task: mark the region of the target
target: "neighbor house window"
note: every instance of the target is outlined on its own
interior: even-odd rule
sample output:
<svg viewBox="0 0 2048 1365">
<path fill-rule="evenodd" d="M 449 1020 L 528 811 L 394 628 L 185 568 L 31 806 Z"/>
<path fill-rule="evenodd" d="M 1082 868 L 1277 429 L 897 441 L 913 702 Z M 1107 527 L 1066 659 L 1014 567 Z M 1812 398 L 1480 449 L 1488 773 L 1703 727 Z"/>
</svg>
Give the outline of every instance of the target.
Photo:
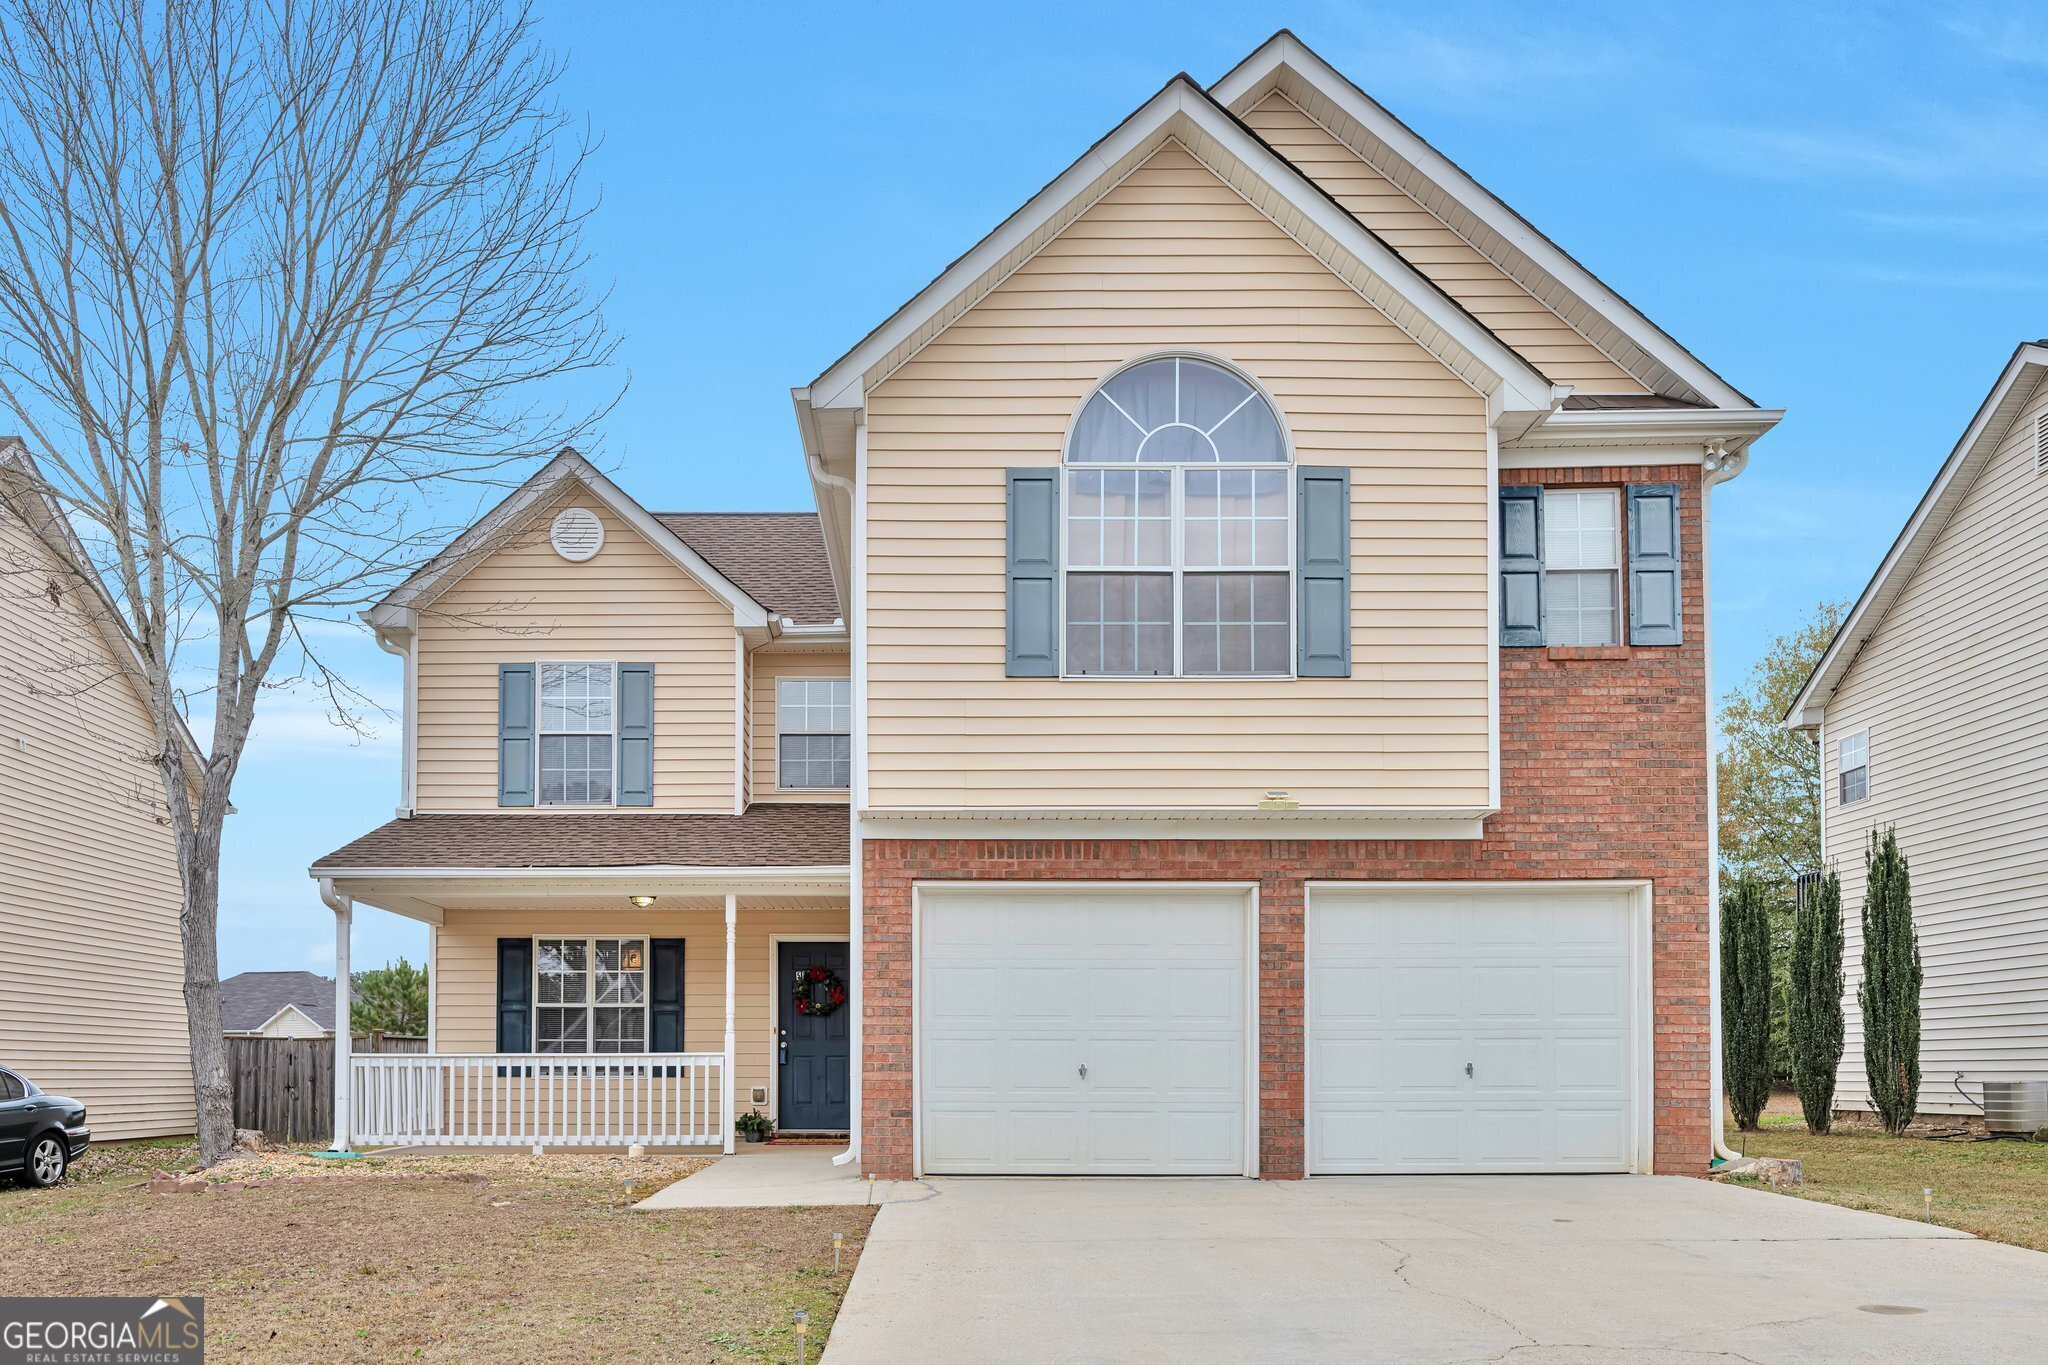
<svg viewBox="0 0 2048 1365">
<path fill-rule="evenodd" d="M 647 945 L 645 938 L 573 937 L 535 939 L 535 1051 L 542 1053 L 638 1053 L 646 1051 Z"/>
<path fill-rule="evenodd" d="M 1842 738 L 1839 742 L 1837 759 L 1839 804 L 1846 805 L 1866 799 L 1869 789 L 1868 732 L 1859 732 Z"/>
<path fill-rule="evenodd" d="M 609 663 L 544 663 L 539 666 L 539 802 L 544 805 L 609 805 L 613 801 L 614 743 L 614 669 Z"/>
<path fill-rule="evenodd" d="M 1293 487 L 1286 438 L 1270 405 L 1247 380 L 1219 364 L 1189 355 L 1142 361 L 1107 380 L 1082 409 L 1068 443 L 1064 526 L 1065 670 L 1074 676 L 1174 676 L 1286 675 L 1293 667 Z"/>
<path fill-rule="evenodd" d="M 851 710 L 850 679 L 840 678 L 785 678 L 778 681 L 777 698 L 778 764 L 777 787 L 794 790 L 845 790 L 851 786 Z"/>
<path fill-rule="evenodd" d="M 1621 542 L 1620 495 L 1616 489 L 1568 490 L 1549 489 L 1542 498 L 1545 637 L 1548 644 L 1567 646 L 1601 646 L 1619 643 Z"/>
</svg>

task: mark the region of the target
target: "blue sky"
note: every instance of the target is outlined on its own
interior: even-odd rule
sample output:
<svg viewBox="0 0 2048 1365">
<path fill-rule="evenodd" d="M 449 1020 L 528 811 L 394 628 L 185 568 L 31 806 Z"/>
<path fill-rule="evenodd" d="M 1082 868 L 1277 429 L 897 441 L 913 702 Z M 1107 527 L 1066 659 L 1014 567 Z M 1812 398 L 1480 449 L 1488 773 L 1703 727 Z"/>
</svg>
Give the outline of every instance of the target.
<svg viewBox="0 0 2048 1365">
<path fill-rule="evenodd" d="M 1280 26 L 1300 36 L 1760 403 L 1791 411 L 1715 504 L 1713 606 L 1718 686 L 1725 687 L 1819 599 L 1856 593 L 2016 343 L 2048 332 L 2048 11 L 2026 6 L 1354 4 L 650 5 L 542 0 L 543 32 L 569 61 L 561 96 L 604 139 L 593 168 L 604 195 L 589 236 L 631 381 L 595 452 L 632 494 L 663 510 L 808 507 L 787 390 L 806 381 L 1177 72 L 1212 81 Z M 389 817 L 396 795 L 395 726 L 360 745 L 327 724 L 314 700 L 274 694 L 240 776 L 223 883 L 222 970 L 332 966 L 332 927 L 303 871 L 311 859 Z M 423 927 L 364 910 L 354 938 L 357 965 L 425 953 Z M 363 639 L 339 638 L 335 656 L 373 696 L 396 699 L 396 664 Z"/>
</svg>

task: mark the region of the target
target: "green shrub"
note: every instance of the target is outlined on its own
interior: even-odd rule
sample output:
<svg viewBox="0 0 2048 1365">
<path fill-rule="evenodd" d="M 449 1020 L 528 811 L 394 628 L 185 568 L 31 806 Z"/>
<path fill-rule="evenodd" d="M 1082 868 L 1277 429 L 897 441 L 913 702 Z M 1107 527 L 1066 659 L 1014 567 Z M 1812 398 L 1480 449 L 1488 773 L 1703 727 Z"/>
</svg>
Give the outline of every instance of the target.
<svg viewBox="0 0 2048 1365">
<path fill-rule="evenodd" d="M 1844 940 L 1838 876 L 1831 870 L 1819 878 L 1796 913 L 1790 952 L 1788 1019 L 1793 1076 L 1808 1131 L 1817 1135 L 1829 1132 L 1838 1071 L 1845 1044 L 1843 993 Z"/>
<path fill-rule="evenodd" d="M 1724 1086 L 1740 1130 L 1755 1131 L 1771 1091 L 1771 929 L 1767 897 L 1760 882 L 1744 873 L 1723 899 L 1721 927 L 1721 973 Z"/>
<path fill-rule="evenodd" d="M 1889 1134 L 1901 1134 L 1915 1117 L 1920 1079 L 1920 997 L 1923 973 L 1912 916 L 1908 862 L 1897 844 L 1895 829 L 1889 828 L 1881 836 L 1873 829 L 1866 858 L 1866 893 L 1862 916 L 1862 978 L 1858 993 L 1863 1025 L 1864 1060 L 1873 1104 Z"/>
</svg>

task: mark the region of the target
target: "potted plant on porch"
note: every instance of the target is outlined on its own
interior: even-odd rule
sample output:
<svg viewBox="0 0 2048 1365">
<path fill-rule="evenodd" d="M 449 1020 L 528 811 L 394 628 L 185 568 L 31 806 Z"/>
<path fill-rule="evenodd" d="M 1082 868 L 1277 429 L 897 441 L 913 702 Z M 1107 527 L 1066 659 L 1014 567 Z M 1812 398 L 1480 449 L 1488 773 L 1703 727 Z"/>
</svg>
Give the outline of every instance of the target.
<svg viewBox="0 0 2048 1365">
<path fill-rule="evenodd" d="M 757 1108 L 737 1117 L 735 1124 L 736 1132 L 750 1143 L 764 1142 L 771 1136 L 775 1126 L 773 1120 Z"/>
</svg>

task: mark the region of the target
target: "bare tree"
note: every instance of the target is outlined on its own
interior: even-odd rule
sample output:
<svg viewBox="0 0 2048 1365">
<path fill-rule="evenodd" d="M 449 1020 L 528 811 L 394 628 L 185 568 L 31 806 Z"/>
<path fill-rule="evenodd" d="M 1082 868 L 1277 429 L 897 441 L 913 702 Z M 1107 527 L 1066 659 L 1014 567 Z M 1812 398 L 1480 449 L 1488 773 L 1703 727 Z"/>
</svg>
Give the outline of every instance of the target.
<svg viewBox="0 0 2048 1365">
<path fill-rule="evenodd" d="M 217 939 L 219 853 L 234 780 L 265 688 L 317 686 L 344 724 L 363 717 L 363 701 L 321 658 L 317 622 L 346 619 L 449 536 L 433 512 L 452 482 L 499 486 L 588 427 L 596 404 L 579 409 L 550 381 L 609 364 L 613 344 L 584 280 L 582 172 L 590 145 L 553 99 L 560 64 L 543 50 L 521 0 L 0 0 L 0 409 L 33 446 L 41 500 L 59 513 L 36 524 L 52 551 L 83 545 L 95 600 L 130 646 L 113 666 L 131 672 L 153 711 L 157 766 L 184 879 L 181 928 L 202 1164 L 218 1162 L 232 1143 L 230 1100 L 219 1021 Z M 200 753 L 184 754 L 187 720 Z"/>
</svg>

